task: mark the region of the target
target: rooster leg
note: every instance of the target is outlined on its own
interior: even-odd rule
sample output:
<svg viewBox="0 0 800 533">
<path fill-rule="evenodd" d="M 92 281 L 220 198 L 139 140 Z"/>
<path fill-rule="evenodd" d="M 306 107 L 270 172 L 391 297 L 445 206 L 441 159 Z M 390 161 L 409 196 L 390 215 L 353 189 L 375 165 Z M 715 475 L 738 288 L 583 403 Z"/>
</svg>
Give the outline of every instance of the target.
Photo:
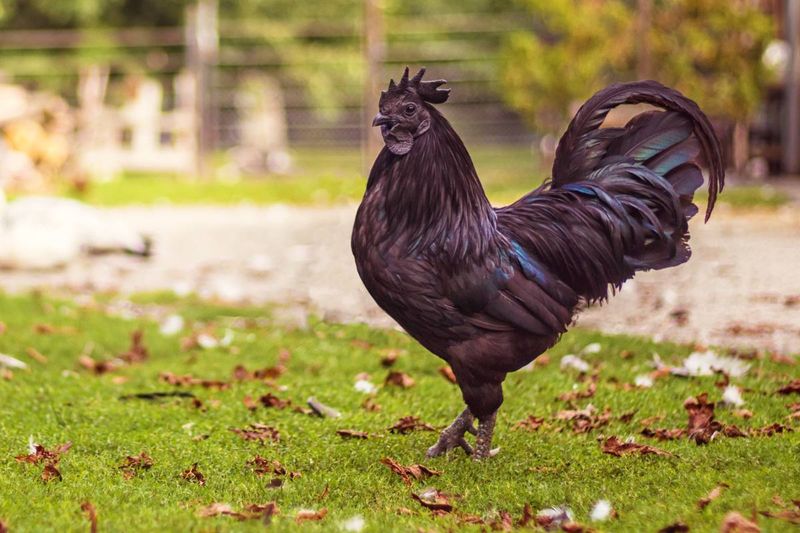
<svg viewBox="0 0 800 533">
<path fill-rule="evenodd" d="M 479 419 L 476 442 L 475 453 L 472 455 L 474 460 L 479 461 L 490 457 L 495 453 L 491 448 L 491 443 L 496 420 L 497 410 L 491 414 Z"/>
<path fill-rule="evenodd" d="M 427 457 L 434 457 L 442 455 L 459 446 L 468 454 L 472 454 L 472 448 L 466 441 L 464 437 L 465 433 L 468 432 L 475 434 L 476 430 L 473 426 L 474 417 L 467 407 L 453 422 L 450 426 L 443 430 L 437 443 L 428 449 L 427 453 Z"/>
</svg>

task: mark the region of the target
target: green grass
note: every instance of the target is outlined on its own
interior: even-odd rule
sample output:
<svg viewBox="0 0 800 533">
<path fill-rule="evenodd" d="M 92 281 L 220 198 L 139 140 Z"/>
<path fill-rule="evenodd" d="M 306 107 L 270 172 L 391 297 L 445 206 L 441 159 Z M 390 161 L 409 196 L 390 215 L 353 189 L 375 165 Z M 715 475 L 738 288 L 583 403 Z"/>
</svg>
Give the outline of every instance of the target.
<svg viewBox="0 0 800 533">
<path fill-rule="evenodd" d="M 303 524 L 302 530 L 338 530 L 343 521 L 357 514 L 365 517 L 366 531 L 459 529 L 458 514 L 471 514 L 490 519 L 503 509 L 518 518 L 526 502 L 535 510 L 567 503 L 584 524 L 595 500 L 610 499 L 620 517 L 596 528 L 612 531 L 652 531 L 681 519 L 695 531 L 716 531 L 723 516 L 732 509 L 748 515 L 754 510 L 778 509 L 771 500 L 776 494 L 786 501 L 800 497 L 800 432 L 744 439 L 720 438 L 703 447 L 685 440 L 657 443 L 638 436 L 641 419 L 663 414 L 659 427 L 685 427 L 684 398 L 704 392 L 719 401 L 716 378 L 662 378 L 648 390 L 624 390 L 620 385 L 647 371 L 654 350 L 669 362 L 677 362 L 690 348 L 575 330 L 550 352 L 551 363 L 533 371 L 509 375 L 495 437 L 501 454 L 484 464 L 475 464 L 458 451 L 445 458 L 424 460 L 424 450 L 435 441 L 435 433 L 390 434 L 386 429 L 402 416 L 414 414 L 439 427 L 448 423 L 462 408 L 458 390 L 437 373 L 442 363 L 399 332 L 312 321 L 309 330 L 291 330 L 272 321 L 265 310 L 225 308 L 157 295 L 137 299 L 141 308 L 149 312 L 172 310 L 221 332 L 227 327 L 234 331 L 233 348 L 181 351 L 179 338 L 161 336 L 155 320 L 113 318 L 101 306 L 29 297 L 0 297 L 0 315 L 8 328 L 0 337 L 0 351 L 27 360 L 31 369 L 14 371 L 13 378 L 0 381 L 0 518 L 14 531 L 86 531 L 89 525 L 79 506 L 88 499 L 97 507 L 101 531 L 164 531 L 261 530 L 259 521 L 238 522 L 230 517 L 200 518 L 197 509 L 213 502 L 226 502 L 238 509 L 249 503 L 276 501 L 282 511 L 275 523 L 277 530 L 301 529 L 292 520 L 298 508 L 329 509 L 324 521 Z M 559 356 L 579 350 L 592 341 L 601 343 L 601 352 L 584 356 L 600 373 L 596 397 L 578 403 L 610 408 L 615 415 L 636 410 L 631 423 L 615 420 L 607 427 L 577 436 L 559 421 L 535 433 L 511 430 L 511 425 L 531 414 L 549 418 L 567 405 L 555 396 L 572 389 L 576 375 L 559 369 Z M 256 381 L 235 382 L 227 391 L 189 388 L 209 409 L 200 412 L 186 400 L 148 401 L 119 399 L 124 394 L 174 390 L 157 379 L 162 370 L 227 381 L 237 363 L 251 370 L 276 364 L 281 348 L 292 352 L 287 372 L 279 378 L 280 392 Z M 733 382 L 747 389 L 744 396 L 755 417 L 744 422 L 718 406 L 718 419 L 747 428 L 788 421 L 786 404 L 799 398 L 774 394 L 798 369 L 766 359 L 754 360 L 748 375 Z M 77 365 L 78 355 L 92 342 L 94 357 L 109 358 L 127 349 L 131 331 L 142 326 L 150 356 L 148 361 L 97 377 Z M 374 399 L 383 410 L 369 413 L 360 407 L 365 396 L 353 389 L 356 374 L 367 371 L 378 385 L 388 372 L 379 362 L 385 349 L 404 350 L 394 367 L 411 375 L 418 384 L 408 390 L 382 386 Z M 310 395 L 342 411 L 342 419 L 322 419 L 287 410 L 264 409 L 249 413 L 241 401 L 245 395 L 258 396 L 269 391 L 302 406 Z M 61 460 L 62 481 L 41 482 L 41 466 L 19 463 L 13 457 L 26 452 L 29 435 L 48 448 L 71 440 L 73 447 Z M 631 436 L 674 453 L 673 457 L 637 456 L 615 457 L 601 453 L 597 438 L 603 435 Z M 428 485 L 459 496 L 454 514 L 435 518 L 408 496 Z M 257 454 L 303 474 L 272 490 L 244 464 Z M 444 473 L 409 487 L 378 461 L 387 455 L 405 464 L 421 462 Z M 263 445 L 243 440 L 228 429 L 256 422 L 271 424 L 281 432 L 280 443 Z M 146 451 L 156 462 L 152 468 L 126 481 L 118 468 L 124 457 Z M 721 481 L 731 486 L 702 512 L 695 503 Z M 205 487 L 185 481 L 178 475 L 196 461 L 207 480 Z M 368 440 L 344 440 L 334 433 L 342 427 L 367 431 L 375 437 Z M 758 522 L 767 531 L 785 531 L 789 524 L 761 517 Z M 36 333 L 34 325 L 44 323 L 75 329 L 48 334 Z M 29 345 L 49 358 L 45 365 L 24 355 Z M 626 349 L 634 354 L 628 359 L 619 356 Z"/>
<path fill-rule="evenodd" d="M 67 194 L 96 205 L 113 206 L 135 204 L 232 204 L 247 203 L 262 204 L 285 203 L 301 205 L 328 205 L 361 200 L 365 185 L 360 151 L 351 149 L 335 150 L 301 149 L 293 152 L 295 167 L 290 175 L 243 179 L 236 181 L 221 180 L 204 182 L 190 179 L 185 176 L 148 173 L 129 173 L 111 182 L 92 183 L 85 192 L 66 191 Z M 530 149 L 523 147 L 482 146 L 471 148 L 470 152 L 490 200 L 498 206 L 510 203 L 539 185 L 549 169 L 543 168 Z M 786 204 L 791 200 L 786 194 L 767 186 L 740 186 L 727 188 L 719 198 L 719 202 L 738 208 L 775 208 Z M 706 198 L 706 192 L 699 192 L 698 199 L 703 203 Z"/>
</svg>

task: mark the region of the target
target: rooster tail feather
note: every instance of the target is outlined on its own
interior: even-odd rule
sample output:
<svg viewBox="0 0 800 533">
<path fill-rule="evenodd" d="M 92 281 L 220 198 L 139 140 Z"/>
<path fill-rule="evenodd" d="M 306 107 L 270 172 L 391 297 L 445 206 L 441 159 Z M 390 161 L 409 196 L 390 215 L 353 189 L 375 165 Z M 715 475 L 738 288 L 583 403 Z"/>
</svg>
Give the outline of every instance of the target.
<svg viewBox="0 0 800 533">
<path fill-rule="evenodd" d="M 702 175 L 694 163 L 701 152 L 709 169 L 709 196 L 705 220 L 711 215 L 718 193 L 724 188 L 724 166 L 719 142 L 707 117 L 694 102 L 681 94 L 653 80 L 611 85 L 597 93 L 580 108 L 559 142 L 553 167 L 552 187 L 557 188 L 576 181 L 584 180 L 593 171 L 617 157 L 635 161 L 645 166 L 671 183 L 680 197 L 684 215 L 692 216 L 697 209 L 690 203 L 693 193 L 702 183 Z M 645 103 L 663 108 L 666 112 L 654 111 L 643 113 L 631 120 L 625 128 L 599 129 L 610 110 L 620 105 Z"/>
</svg>

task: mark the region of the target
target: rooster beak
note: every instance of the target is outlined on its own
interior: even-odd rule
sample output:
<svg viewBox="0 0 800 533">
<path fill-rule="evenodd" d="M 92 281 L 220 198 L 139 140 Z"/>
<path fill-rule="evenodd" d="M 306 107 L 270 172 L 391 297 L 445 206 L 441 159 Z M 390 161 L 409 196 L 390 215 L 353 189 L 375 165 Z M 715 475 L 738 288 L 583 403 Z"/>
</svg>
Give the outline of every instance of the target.
<svg viewBox="0 0 800 533">
<path fill-rule="evenodd" d="M 374 118 L 372 122 L 372 126 L 374 127 L 392 123 L 392 120 L 387 116 L 379 112 Z"/>
</svg>

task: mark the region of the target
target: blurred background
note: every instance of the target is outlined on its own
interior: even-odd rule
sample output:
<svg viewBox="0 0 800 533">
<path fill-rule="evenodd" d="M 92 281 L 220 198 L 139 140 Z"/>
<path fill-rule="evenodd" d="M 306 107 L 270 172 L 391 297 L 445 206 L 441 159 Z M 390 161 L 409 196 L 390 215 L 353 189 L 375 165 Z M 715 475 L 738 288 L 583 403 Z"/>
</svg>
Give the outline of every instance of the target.
<svg viewBox="0 0 800 533">
<path fill-rule="evenodd" d="M 0 184 L 9 200 L 0 239 L 1 284 L 7 291 L 42 286 L 89 290 L 194 292 L 237 301 L 298 301 L 337 317 L 382 320 L 357 282 L 347 248 L 354 207 L 363 192 L 366 173 L 381 143 L 369 126 L 380 91 L 406 67 L 428 67 L 428 78 L 447 78 L 453 97 L 441 108 L 465 140 L 492 201 L 509 202 L 547 178 L 557 139 L 580 104 L 599 88 L 616 81 L 652 78 L 682 90 L 710 115 L 724 146 L 731 186 L 721 197 L 722 220 L 695 240 L 696 251 L 709 243 L 704 263 L 684 269 L 683 289 L 714 296 L 720 320 L 687 331 L 686 338 L 714 341 L 729 338 L 740 317 L 730 318 L 731 308 L 781 325 L 738 328 L 737 336 L 766 337 L 785 348 L 800 338 L 799 285 L 789 267 L 800 263 L 796 201 L 800 185 L 800 0 L 337 0 L 297 2 L 285 0 L 0 0 Z M 661 294 L 656 276 L 650 289 L 634 290 L 607 327 L 649 334 L 666 324 L 694 325 L 682 311 L 687 294 Z M 150 258 L 86 257 L 84 253 L 117 249 Z M 24 202 L 33 194 L 75 199 L 78 204 Z M 639 331 L 643 307 L 653 311 L 653 323 Z M 623 109 L 608 120 L 623 122 L 639 109 Z M 68 226 L 81 226 L 81 235 L 63 234 Z M 140 244 L 130 234 L 148 236 Z"/>
</svg>

